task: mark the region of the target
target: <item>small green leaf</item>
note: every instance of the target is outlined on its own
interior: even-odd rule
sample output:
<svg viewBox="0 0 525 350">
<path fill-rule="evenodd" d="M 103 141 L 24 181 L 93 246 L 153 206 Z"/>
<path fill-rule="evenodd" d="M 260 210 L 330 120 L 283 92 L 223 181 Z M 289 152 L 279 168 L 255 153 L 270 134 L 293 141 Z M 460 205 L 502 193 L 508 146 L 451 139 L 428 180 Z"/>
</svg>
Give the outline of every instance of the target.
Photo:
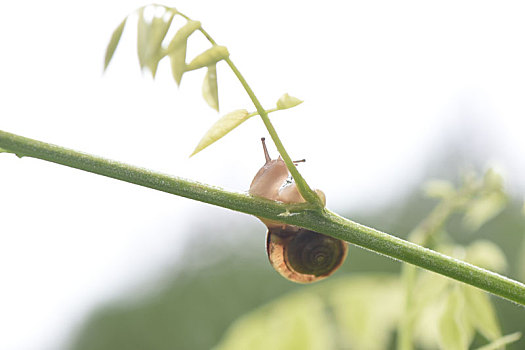
<svg viewBox="0 0 525 350">
<path fill-rule="evenodd" d="M 242 109 L 234 111 L 225 115 L 216 122 L 207 132 L 203 137 L 193 152 L 190 157 L 194 155 L 218 140 L 242 123 L 247 120 L 250 116 L 247 110 Z"/>
<path fill-rule="evenodd" d="M 176 12 L 172 9 L 161 7 L 168 12 L 167 19 L 165 15 L 160 16 L 154 15 L 149 24 L 143 13 L 148 7 L 140 8 L 137 29 L 137 51 L 140 65 L 142 70 L 146 66 L 150 71 L 154 78 L 155 76 L 159 61 L 166 55 L 162 47 L 162 42 L 166 35 Z"/>
<path fill-rule="evenodd" d="M 291 108 L 296 106 L 302 103 L 303 101 L 295 97 L 291 96 L 287 93 L 286 93 L 280 97 L 276 104 L 277 108 L 281 110 Z"/>
<path fill-rule="evenodd" d="M 495 340 L 489 344 L 479 348 L 476 350 L 499 350 L 503 348 L 504 346 L 517 341 L 521 338 L 521 334 L 520 332 L 516 332 L 502 337 L 496 340 Z"/>
<path fill-rule="evenodd" d="M 240 318 L 232 324 L 215 350 L 264 350 L 268 349 L 277 350 L 328 350 L 337 349 L 333 329 L 322 297 L 313 293 L 297 292 L 292 295 L 279 299 Z"/>
<path fill-rule="evenodd" d="M 0 153 L 11 153 L 9 152 L 8 151 L 1 148 L 0 149 Z"/>
<path fill-rule="evenodd" d="M 439 342 L 440 337 L 438 327 L 441 313 L 445 304 L 443 295 L 447 296 L 447 292 L 451 282 L 442 276 L 432 273 L 424 272 L 418 274 L 415 285 L 411 288 L 412 292 L 410 298 L 408 309 L 403 310 L 404 317 L 412 317 L 413 331 L 413 341 L 423 349 L 432 348 L 437 348 L 436 346 Z M 405 279 L 404 288 L 410 288 Z M 415 273 L 415 267 L 407 267 L 413 268 Z"/>
<path fill-rule="evenodd" d="M 338 331 L 340 342 L 338 349 L 355 349 L 378 350 L 387 349 L 391 339 L 391 335 L 399 321 L 399 317 L 402 311 L 404 292 L 399 278 L 385 274 L 371 275 L 355 275 L 350 278 L 344 278 L 334 281 L 332 288 L 328 288 L 330 305 L 333 313 L 333 325 Z"/>
<path fill-rule="evenodd" d="M 502 192 L 496 191 L 481 197 L 471 202 L 466 210 L 463 220 L 463 224 L 472 231 L 478 230 L 481 226 L 501 212 L 506 204 L 506 197 Z"/>
<path fill-rule="evenodd" d="M 202 90 L 203 97 L 210 107 L 214 108 L 218 113 L 219 109 L 218 90 L 217 77 L 216 64 L 214 64 L 209 66 L 203 83 Z"/>
<path fill-rule="evenodd" d="M 503 190 L 503 177 L 493 169 L 492 168 L 487 170 L 484 176 L 483 180 L 483 184 L 486 190 L 491 190 L 491 191 L 495 190 L 499 191 Z"/>
<path fill-rule="evenodd" d="M 189 20 L 186 24 L 179 29 L 171 41 L 168 47 L 167 54 L 169 55 L 171 63 L 172 74 L 177 84 L 180 85 L 181 80 L 182 76 L 186 69 L 186 59 L 187 41 L 190 35 L 194 32 L 201 27 L 201 23 L 197 21 Z"/>
<path fill-rule="evenodd" d="M 126 22 L 128 17 L 126 17 L 113 32 L 110 40 L 106 49 L 104 65 L 104 71 L 106 70 L 112 58 L 121 38 Z"/>
<path fill-rule="evenodd" d="M 466 323 L 462 317 L 464 314 L 464 302 L 463 297 L 457 288 L 456 289 L 449 294 L 445 309 L 442 315 L 439 323 L 440 341 L 443 349 L 452 350 L 467 350 L 469 342 L 467 329 L 466 328 Z"/>
<path fill-rule="evenodd" d="M 484 292 L 476 288 L 462 284 L 462 288 L 466 303 L 465 314 L 472 326 L 487 339 L 491 341 L 501 337 L 501 332 L 494 307 L 491 303 L 488 295 Z"/>
<path fill-rule="evenodd" d="M 499 272 L 503 272 L 507 267 L 507 263 L 505 255 L 503 251 L 497 245 L 490 241 L 482 239 L 477 240 L 468 246 L 466 250 L 466 261 L 474 265 L 485 268 L 495 271 Z"/>
<path fill-rule="evenodd" d="M 149 26 L 144 17 L 144 11 L 146 7 L 144 7 L 139 10 L 138 14 L 137 33 L 137 51 L 139 63 L 142 70 L 147 64 L 147 60 L 149 52 L 148 42 L 149 30 Z"/>
<path fill-rule="evenodd" d="M 228 57 L 229 57 L 229 53 L 226 47 L 214 45 L 214 46 L 199 55 L 192 60 L 187 66 L 186 71 L 189 71 L 212 65 Z"/>
<path fill-rule="evenodd" d="M 451 182 L 443 180 L 430 180 L 425 183 L 423 189 L 426 196 L 433 198 L 449 198 L 453 196 L 456 192 L 455 188 Z"/>
</svg>

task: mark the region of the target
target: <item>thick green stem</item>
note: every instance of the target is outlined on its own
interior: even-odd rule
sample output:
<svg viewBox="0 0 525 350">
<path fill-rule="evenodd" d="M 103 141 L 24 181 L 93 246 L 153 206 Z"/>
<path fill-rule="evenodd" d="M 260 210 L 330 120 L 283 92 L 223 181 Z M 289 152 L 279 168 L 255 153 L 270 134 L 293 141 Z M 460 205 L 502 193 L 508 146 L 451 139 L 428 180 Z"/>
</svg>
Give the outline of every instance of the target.
<svg viewBox="0 0 525 350">
<path fill-rule="evenodd" d="M 22 156 L 32 157 L 60 164 L 173 194 L 253 215 L 302 227 L 346 241 L 361 247 L 420 267 L 477 287 L 500 297 L 525 305 L 525 285 L 519 282 L 409 242 L 340 217 L 328 210 L 320 211 L 308 204 L 298 205 L 289 205 L 250 196 L 246 194 L 229 192 L 219 188 L 159 173 L 118 162 L 78 152 L 5 132 L 0 131 L 0 148 Z"/>
</svg>

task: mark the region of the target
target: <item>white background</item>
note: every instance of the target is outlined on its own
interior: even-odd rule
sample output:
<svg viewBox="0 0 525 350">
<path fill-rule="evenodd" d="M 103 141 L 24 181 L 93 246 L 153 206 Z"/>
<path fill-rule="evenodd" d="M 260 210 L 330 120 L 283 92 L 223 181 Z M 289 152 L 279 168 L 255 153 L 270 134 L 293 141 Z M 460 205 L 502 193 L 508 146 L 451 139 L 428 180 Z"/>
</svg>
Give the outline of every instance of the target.
<svg viewBox="0 0 525 350">
<path fill-rule="evenodd" d="M 268 109 L 285 91 L 306 101 L 301 106 L 271 116 L 292 158 L 308 158 L 301 170 L 312 186 L 324 189 L 331 209 L 337 211 L 374 206 L 393 198 L 415 181 L 421 181 L 430 155 L 445 149 L 449 139 L 458 140 L 485 155 L 487 165 L 496 164 L 505 171 L 512 191 L 522 194 L 525 187 L 524 129 L 525 63 L 525 9 L 521 2 L 449 1 L 432 2 L 382 1 L 208 1 L 182 0 L 169 4 L 199 21 L 219 43 L 228 47 L 233 60 Z M 204 71 L 185 74 L 180 90 L 173 81 L 166 61 L 160 64 L 157 81 L 140 74 L 135 51 L 136 30 L 130 21 L 106 75 L 102 74 L 103 54 L 111 33 L 124 16 L 145 3 L 138 1 L 29 1 L 8 1 L 0 11 L 0 129 L 113 159 L 239 191 L 246 190 L 263 160 L 259 137 L 267 135 L 261 121 L 253 118 L 222 140 L 191 159 L 187 157 L 218 115 L 203 102 L 200 93 Z M 176 259 L 197 220 L 218 220 L 259 226 L 256 220 L 243 215 L 42 161 L 2 154 L 0 158 L 0 349 L 52 349 L 63 343 L 92 307 L 145 282 Z M 253 107 L 225 64 L 218 64 L 221 112 Z M 189 59 L 208 46 L 197 34 L 190 40 Z"/>
</svg>

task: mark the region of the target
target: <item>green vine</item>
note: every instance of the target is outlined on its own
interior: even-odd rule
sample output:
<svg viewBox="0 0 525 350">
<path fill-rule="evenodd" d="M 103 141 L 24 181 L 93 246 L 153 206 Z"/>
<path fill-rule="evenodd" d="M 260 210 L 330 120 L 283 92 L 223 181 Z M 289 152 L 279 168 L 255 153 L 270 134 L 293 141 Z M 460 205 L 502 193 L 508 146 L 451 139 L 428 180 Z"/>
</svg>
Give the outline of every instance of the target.
<svg viewBox="0 0 525 350">
<path fill-rule="evenodd" d="M 90 155 L 5 132 L 0 130 L 0 148 L 23 157 L 32 157 L 83 170 L 161 191 L 245 213 L 302 227 L 331 236 L 390 257 L 437 273 L 471 285 L 521 305 L 525 307 L 525 284 L 487 270 L 456 259 L 388 234 L 346 219 L 328 210 L 319 211 L 309 203 L 290 205 L 244 194 L 226 191 L 220 188 L 203 184 L 180 178 L 158 173 L 119 162 Z"/>
</svg>

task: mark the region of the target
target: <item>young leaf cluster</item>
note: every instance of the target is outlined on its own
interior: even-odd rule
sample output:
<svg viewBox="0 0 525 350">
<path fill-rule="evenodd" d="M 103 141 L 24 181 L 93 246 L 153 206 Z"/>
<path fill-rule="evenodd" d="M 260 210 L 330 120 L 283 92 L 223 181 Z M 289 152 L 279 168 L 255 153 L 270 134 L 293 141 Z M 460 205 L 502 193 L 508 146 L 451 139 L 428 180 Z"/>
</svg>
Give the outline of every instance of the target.
<svg viewBox="0 0 525 350">
<path fill-rule="evenodd" d="M 207 68 L 207 73 L 204 80 L 202 89 L 204 99 L 210 106 L 218 111 L 219 107 L 216 66 L 219 61 L 223 60 L 229 56 L 228 50 L 224 47 L 213 44 L 210 48 L 195 57 L 191 62 L 187 63 L 186 57 L 187 45 L 188 40 L 194 32 L 201 29 L 200 22 L 191 20 L 173 8 L 160 5 L 150 5 L 139 8 L 136 12 L 138 18 L 137 29 L 137 52 L 141 70 L 147 68 L 155 78 L 159 62 L 169 56 L 173 78 L 179 86 L 183 76 L 186 72 L 203 68 Z M 104 70 L 106 70 L 112 59 L 120 40 L 127 21 L 131 16 L 127 16 L 114 31 L 108 44 L 105 55 Z M 187 21 L 176 33 L 167 46 L 162 46 L 173 20 L 176 15 L 182 16 Z"/>
<path fill-rule="evenodd" d="M 473 173 L 468 173 L 463 176 L 463 184 L 461 190 L 456 190 L 450 182 L 446 181 L 433 180 L 428 182 L 425 187 L 426 193 L 429 197 L 440 198 L 448 202 L 458 210 L 464 210 L 463 223 L 470 231 L 476 231 L 486 222 L 498 214 L 504 207 L 507 201 L 503 188 L 502 177 L 490 168 L 481 179 L 476 177 Z"/>
<path fill-rule="evenodd" d="M 402 273 L 405 295 L 403 315 L 399 324 L 397 342 L 399 350 L 410 350 L 414 348 L 414 339 L 424 342 L 433 337 L 426 326 L 418 329 L 419 324 L 428 323 L 428 319 L 433 319 L 439 332 L 434 335 L 434 343 L 439 343 L 442 349 L 467 349 L 476 331 L 490 342 L 500 341 L 502 336 L 494 309 L 488 296 L 479 290 L 462 285 L 418 271 L 412 266 L 404 264 Z M 464 227 L 470 230 L 477 230 L 485 223 L 502 211 L 507 201 L 501 176 L 490 168 L 481 179 L 473 173 L 464 174 L 461 186 L 457 189 L 450 181 L 433 180 L 424 185 L 427 196 L 441 199 L 435 208 L 410 235 L 409 239 L 423 245 L 482 267 L 501 272 L 506 268 L 505 256 L 498 246 L 487 240 L 478 240 L 465 247 L 454 244 L 446 233 L 445 224 L 454 212 L 462 214 Z M 422 336 L 421 333 L 430 333 Z"/>
<path fill-rule="evenodd" d="M 207 71 L 203 84 L 202 91 L 205 101 L 218 112 L 219 106 L 216 64 L 223 59 L 231 69 L 252 101 L 275 145 L 294 180 L 301 195 L 306 201 L 320 210 L 324 209 L 324 204 L 317 194 L 310 187 L 297 169 L 279 137 L 268 116 L 268 112 L 264 109 L 245 79 L 229 57 L 229 52 L 225 47 L 219 46 L 197 21 L 193 21 L 187 16 L 172 8 L 160 5 L 149 5 L 138 10 L 138 35 L 137 42 L 139 61 L 142 68 L 147 67 L 155 77 L 158 62 L 164 57 L 169 56 L 171 60 L 172 75 L 179 85 L 185 72 L 207 67 Z M 234 111 L 221 122 L 215 124 L 205 137 L 205 141 L 201 141 L 192 155 L 203 149 L 236 127 L 247 119 L 242 112 Z M 213 46 L 194 58 L 190 63 L 186 63 L 186 49 L 189 36 L 198 29 Z M 115 29 L 106 51 L 105 64 L 106 69 L 111 60 L 122 34 L 127 18 Z M 162 44 L 175 15 L 179 15 L 186 20 L 186 24 L 179 29 L 165 49 Z M 298 105 L 301 101 L 286 94 L 278 102 L 277 109 L 286 109 Z"/>
<path fill-rule="evenodd" d="M 230 57 L 227 47 L 217 45 L 213 39 L 203 30 L 199 21 L 195 21 L 173 8 L 160 5 L 149 5 L 138 9 L 136 13 L 138 17 L 137 33 L 137 50 L 139 62 L 141 69 L 147 68 L 155 78 L 159 61 L 166 57 L 170 59 L 172 75 L 176 83 L 180 85 L 184 73 L 203 68 L 207 69 L 202 88 L 202 95 L 207 104 L 219 112 L 219 100 L 217 74 L 217 63 Z M 248 119 L 261 113 L 257 111 L 249 113 L 245 108 L 228 113 L 218 120 L 204 135 L 190 156 L 194 155 L 218 140 Z M 209 40 L 212 46 L 187 63 L 186 54 L 189 37 L 197 31 L 201 31 Z M 128 16 L 120 24 L 114 31 L 107 46 L 104 65 L 104 70 L 106 70 L 120 41 Z M 267 114 L 279 110 L 291 108 L 304 102 L 285 93 L 276 103 L 276 108 L 265 111 Z M 166 48 L 162 46 L 173 20 L 176 15 L 183 17 L 187 22 L 178 29 Z"/>
<path fill-rule="evenodd" d="M 500 325 L 493 305 L 488 295 L 482 291 L 473 287 L 456 283 L 427 272 L 420 272 L 413 286 L 409 309 L 405 306 L 401 311 L 401 322 L 408 317 L 411 323 L 411 346 L 399 344 L 398 350 L 415 348 L 416 344 L 426 348 L 432 348 L 438 345 L 443 349 L 462 349 L 467 350 L 472 342 L 476 333 L 480 334 L 489 343 L 498 341 L 502 337 Z M 474 258 L 479 258 L 475 252 L 483 243 L 491 244 L 490 248 L 495 248 L 502 257 L 501 252 L 493 243 L 477 241 L 466 247 L 455 245 L 441 246 L 439 250 L 454 253 L 458 257 L 472 263 L 479 262 Z M 490 265 L 491 256 L 484 260 L 482 266 L 494 268 L 496 264 Z M 406 283 L 406 279 L 402 279 L 400 283 Z M 406 285 L 402 285 L 402 289 L 406 290 Z M 401 327 L 400 332 L 406 331 Z"/>
</svg>

